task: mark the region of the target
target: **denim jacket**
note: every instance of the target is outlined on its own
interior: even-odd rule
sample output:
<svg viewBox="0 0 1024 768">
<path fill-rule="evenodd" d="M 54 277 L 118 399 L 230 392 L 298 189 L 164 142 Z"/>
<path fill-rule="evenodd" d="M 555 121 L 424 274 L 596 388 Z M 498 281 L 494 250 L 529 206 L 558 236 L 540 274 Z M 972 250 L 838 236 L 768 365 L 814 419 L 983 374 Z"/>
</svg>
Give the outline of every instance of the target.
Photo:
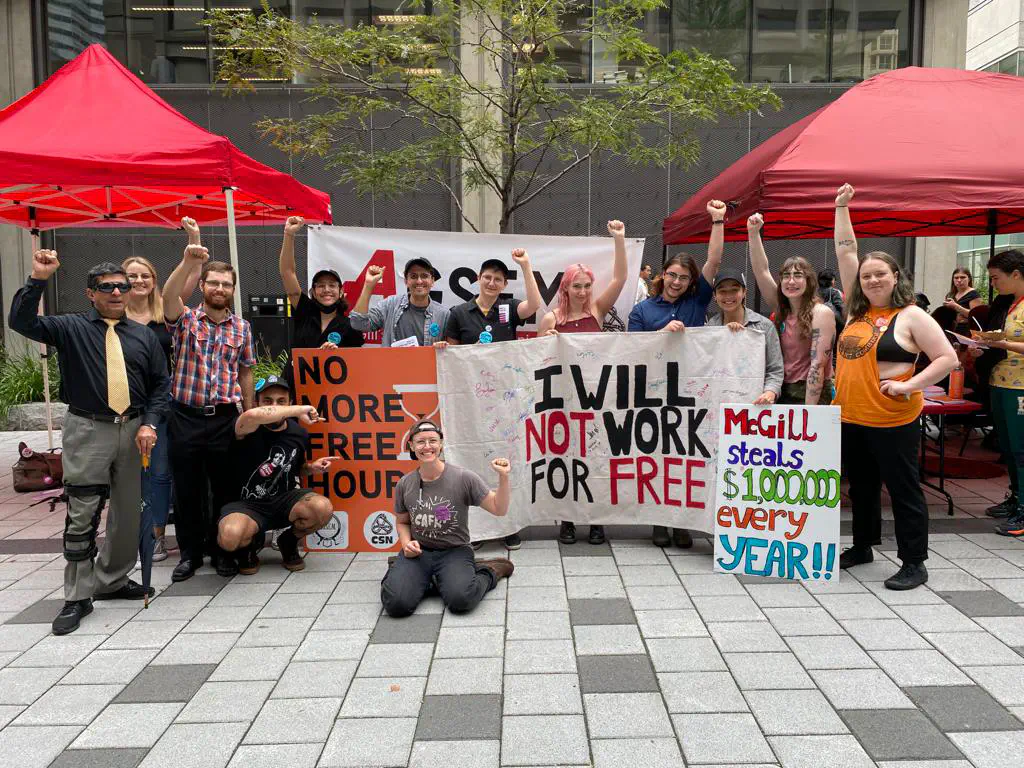
<svg viewBox="0 0 1024 768">
<path fill-rule="evenodd" d="M 395 341 L 395 333 L 399 319 L 409 305 L 409 297 L 407 293 L 389 297 L 369 308 L 366 314 L 353 310 L 349 314 L 349 321 L 353 329 L 364 332 L 368 332 L 383 329 L 382 347 L 391 347 Z M 424 345 L 429 345 L 436 341 L 444 340 L 449 312 L 448 308 L 431 299 L 426 309 L 424 332 Z M 435 323 L 437 327 L 437 334 L 431 334 L 431 328 Z"/>
</svg>

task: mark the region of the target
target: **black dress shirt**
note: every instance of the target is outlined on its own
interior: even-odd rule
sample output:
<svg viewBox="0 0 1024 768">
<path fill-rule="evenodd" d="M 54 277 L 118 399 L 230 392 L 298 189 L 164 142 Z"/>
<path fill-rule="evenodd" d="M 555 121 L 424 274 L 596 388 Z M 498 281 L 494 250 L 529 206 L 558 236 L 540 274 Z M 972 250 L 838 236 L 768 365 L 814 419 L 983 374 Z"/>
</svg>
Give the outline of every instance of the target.
<svg viewBox="0 0 1024 768">
<path fill-rule="evenodd" d="M 29 277 L 25 286 L 18 290 L 13 299 L 9 319 L 9 327 L 30 339 L 56 347 L 61 375 L 60 398 L 65 403 L 91 413 L 115 415 L 107 403 L 106 340 L 107 324 L 94 308 L 84 313 L 50 316 L 38 316 L 38 309 L 46 281 Z M 128 379 L 131 408 L 143 411 L 143 423 L 157 425 L 162 420 L 168 408 L 170 382 L 165 355 L 155 334 L 145 325 L 123 318 L 114 328 L 121 343 Z"/>
<path fill-rule="evenodd" d="M 521 300 L 517 299 L 499 299 L 485 315 L 474 298 L 451 309 L 445 333 L 446 337 L 465 345 L 470 344 L 515 341 L 517 337 L 517 328 L 526 323 L 519 317 L 518 310 Z M 482 340 L 481 335 L 486 332 L 490 335 L 489 341 Z"/>
<path fill-rule="evenodd" d="M 305 294 L 301 294 L 292 316 L 293 325 L 292 348 L 318 348 L 327 341 L 330 334 L 336 332 L 342 337 L 338 347 L 361 347 L 364 343 L 363 334 L 351 327 L 348 317 L 338 311 L 325 330 L 321 328 L 321 312 L 315 303 Z"/>
</svg>

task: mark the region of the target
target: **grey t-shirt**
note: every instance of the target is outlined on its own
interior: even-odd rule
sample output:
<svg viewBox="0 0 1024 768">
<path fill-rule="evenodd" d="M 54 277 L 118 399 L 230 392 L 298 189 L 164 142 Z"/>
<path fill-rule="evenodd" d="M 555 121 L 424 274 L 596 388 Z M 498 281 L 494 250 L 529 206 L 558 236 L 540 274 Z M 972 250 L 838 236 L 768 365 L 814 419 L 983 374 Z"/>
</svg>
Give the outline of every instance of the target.
<svg viewBox="0 0 1024 768">
<path fill-rule="evenodd" d="M 394 497 L 394 514 L 410 513 L 413 539 L 434 549 L 447 549 L 469 544 L 468 513 L 470 506 L 478 506 L 491 491 L 480 476 L 471 471 L 448 463 L 445 467 L 440 477 L 430 482 L 421 481 L 418 469 L 406 475 L 397 484 Z"/>
<path fill-rule="evenodd" d="M 410 303 L 398 320 L 395 335 L 395 340 L 399 341 L 414 335 L 417 339 L 419 346 L 424 346 L 424 331 L 426 319 L 426 307 L 418 307 Z"/>
</svg>

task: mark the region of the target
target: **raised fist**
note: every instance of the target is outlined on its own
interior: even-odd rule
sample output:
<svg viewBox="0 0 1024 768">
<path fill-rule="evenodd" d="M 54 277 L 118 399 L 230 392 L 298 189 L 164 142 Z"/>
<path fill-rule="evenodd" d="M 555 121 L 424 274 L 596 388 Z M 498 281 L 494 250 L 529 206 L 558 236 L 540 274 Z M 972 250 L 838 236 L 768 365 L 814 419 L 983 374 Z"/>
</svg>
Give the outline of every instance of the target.
<svg viewBox="0 0 1024 768">
<path fill-rule="evenodd" d="M 521 265 L 529 264 L 529 257 L 525 249 L 519 248 L 511 250 L 511 256 L 514 262 Z"/>
<path fill-rule="evenodd" d="M 299 415 L 298 420 L 301 425 L 306 426 L 310 426 L 316 423 L 320 420 L 319 416 L 315 407 L 311 406 L 306 406 L 304 411 Z"/>
<path fill-rule="evenodd" d="M 712 200 L 707 204 L 706 209 L 713 221 L 724 221 L 727 211 L 727 207 L 725 203 L 719 200 Z"/>
<path fill-rule="evenodd" d="M 747 229 L 751 232 L 759 232 L 764 224 L 763 216 L 759 213 L 755 213 L 747 218 Z"/>
<path fill-rule="evenodd" d="M 499 476 L 508 475 L 511 470 L 510 462 L 505 458 L 497 458 L 491 461 L 491 467 Z"/>
<path fill-rule="evenodd" d="M 33 255 L 32 270 L 32 278 L 47 280 L 56 272 L 60 265 L 56 250 L 51 250 L 44 249 L 36 251 Z"/>
<path fill-rule="evenodd" d="M 624 223 L 618 220 L 612 220 L 607 223 L 608 232 L 614 237 L 624 237 L 625 228 Z"/>
<path fill-rule="evenodd" d="M 208 250 L 205 246 L 189 244 L 184 250 L 184 259 L 200 263 L 205 263 L 209 258 Z"/>
<path fill-rule="evenodd" d="M 181 225 L 185 232 L 190 236 L 198 236 L 200 233 L 199 227 L 196 221 L 192 218 L 186 216 L 181 219 Z"/>
<path fill-rule="evenodd" d="M 846 183 L 839 187 L 835 201 L 836 206 L 843 206 L 848 205 L 853 198 L 855 193 L 854 189 L 850 184 Z"/>
<path fill-rule="evenodd" d="M 297 235 L 304 225 L 304 218 L 297 216 L 291 216 L 286 221 L 284 227 L 284 234 L 287 236 L 293 236 Z"/>
<path fill-rule="evenodd" d="M 369 286 L 376 286 L 383 276 L 386 268 L 378 265 L 370 265 L 367 269 L 365 277 L 365 283 Z"/>
</svg>

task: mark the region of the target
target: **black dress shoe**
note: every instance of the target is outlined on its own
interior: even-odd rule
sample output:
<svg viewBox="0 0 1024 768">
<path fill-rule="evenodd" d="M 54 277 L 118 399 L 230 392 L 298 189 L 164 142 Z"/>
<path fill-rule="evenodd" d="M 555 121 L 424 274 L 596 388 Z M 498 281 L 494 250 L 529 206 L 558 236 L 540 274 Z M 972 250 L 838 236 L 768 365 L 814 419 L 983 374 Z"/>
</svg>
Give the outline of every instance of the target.
<svg viewBox="0 0 1024 768">
<path fill-rule="evenodd" d="M 558 536 L 559 541 L 564 544 L 569 545 L 576 543 L 577 539 L 575 527 L 574 523 L 567 521 L 562 521 L 560 524 L 560 528 Z"/>
<path fill-rule="evenodd" d="M 904 563 L 898 572 L 889 578 L 885 580 L 884 585 L 887 589 L 900 591 L 905 590 L 909 590 L 926 583 L 928 579 L 927 569 L 923 563 Z"/>
<path fill-rule="evenodd" d="M 842 551 L 840 557 L 840 569 L 844 570 L 859 565 L 873 562 L 873 550 L 871 547 L 861 548 L 851 546 Z"/>
<path fill-rule="evenodd" d="M 155 593 L 155 589 L 151 587 L 146 588 L 130 579 L 122 587 L 111 592 L 95 594 L 93 600 L 105 600 L 122 599 L 127 600 L 140 600 L 148 597 L 152 597 Z"/>
<path fill-rule="evenodd" d="M 192 577 L 197 569 L 203 564 L 201 560 L 197 561 L 187 558 L 180 561 L 173 571 L 171 577 L 173 582 L 180 582 L 185 581 Z"/>
<path fill-rule="evenodd" d="M 61 611 L 52 623 L 52 631 L 54 635 L 66 635 L 78 629 L 81 619 L 93 611 L 92 600 L 88 599 L 74 601 L 66 601 Z"/>
<path fill-rule="evenodd" d="M 606 538 L 603 525 L 591 525 L 589 529 L 589 543 L 593 545 L 605 544 Z"/>
<path fill-rule="evenodd" d="M 683 549 L 690 549 L 693 545 L 693 539 L 688 529 L 674 528 L 672 534 L 674 546 Z"/>
<path fill-rule="evenodd" d="M 239 568 L 235 556 L 230 554 L 222 554 L 215 558 L 213 564 L 218 575 L 225 578 L 231 578 L 239 573 Z"/>
</svg>

